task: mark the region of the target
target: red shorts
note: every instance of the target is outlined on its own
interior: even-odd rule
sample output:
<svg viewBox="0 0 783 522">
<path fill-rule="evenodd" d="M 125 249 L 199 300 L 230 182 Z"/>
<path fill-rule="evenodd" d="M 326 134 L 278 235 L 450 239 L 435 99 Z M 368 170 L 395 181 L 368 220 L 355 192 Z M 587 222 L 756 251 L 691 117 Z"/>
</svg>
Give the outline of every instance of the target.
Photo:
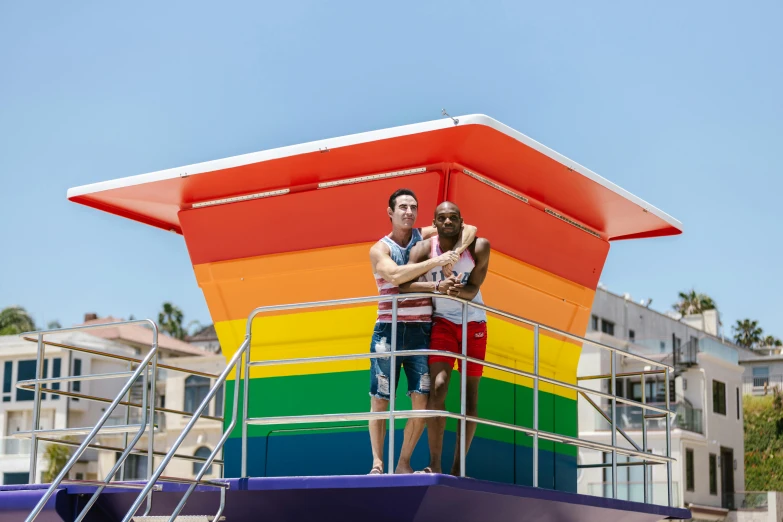
<svg viewBox="0 0 783 522">
<path fill-rule="evenodd" d="M 462 326 L 441 318 L 433 318 L 430 342 L 430 349 L 462 354 Z M 487 341 L 487 328 L 485 322 L 469 322 L 467 326 L 468 337 L 467 342 L 467 356 L 477 359 L 485 360 Z M 467 366 L 467 375 L 481 377 L 483 372 L 483 365 L 469 362 Z M 441 355 L 431 355 L 428 363 L 443 362 L 454 364 L 454 358 Z M 462 372 L 462 360 L 458 360 L 458 370 Z"/>
</svg>

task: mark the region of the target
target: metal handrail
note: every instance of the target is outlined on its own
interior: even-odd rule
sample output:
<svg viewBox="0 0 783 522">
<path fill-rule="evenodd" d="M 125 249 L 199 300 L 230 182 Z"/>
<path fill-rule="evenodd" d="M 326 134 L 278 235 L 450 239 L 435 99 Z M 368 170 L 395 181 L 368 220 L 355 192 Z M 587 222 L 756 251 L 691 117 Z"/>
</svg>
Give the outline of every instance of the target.
<svg viewBox="0 0 783 522">
<path fill-rule="evenodd" d="M 347 420 L 372 420 L 388 418 L 390 423 L 389 438 L 389 472 L 392 472 L 394 461 L 394 417 L 404 418 L 445 416 L 459 419 L 461 432 L 460 455 L 460 475 L 465 476 L 465 439 L 466 421 L 475 422 L 527 433 L 534 438 L 533 467 L 534 486 L 538 485 L 538 438 L 609 451 L 612 451 L 613 483 L 617 474 L 617 452 L 648 461 L 667 465 L 668 482 L 671 482 L 671 461 L 670 442 L 665 457 L 654 456 L 646 452 L 646 436 L 644 451 L 616 426 L 616 402 L 621 402 L 663 414 L 667 419 L 667 434 L 671 413 L 668 402 L 665 409 L 629 399 L 549 378 L 539 376 L 539 335 L 541 329 L 572 339 L 610 350 L 612 373 L 606 377 L 617 378 L 616 357 L 618 353 L 664 369 L 639 374 L 654 373 L 664 373 L 668 382 L 669 372 L 673 368 L 667 364 L 634 354 L 562 331 L 503 311 L 447 295 L 437 295 L 436 298 L 453 300 L 462 303 L 463 331 L 462 354 L 447 352 L 449 356 L 462 360 L 464 364 L 472 362 L 499 370 L 533 379 L 534 387 L 534 429 L 530 429 L 466 415 L 466 372 L 462 372 L 461 393 L 461 411 L 459 415 L 435 411 L 398 412 L 394 406 L 396 380 L 394 374 L 395 370 L 398 299 L 434 297 L 427 293 L 411 293 L 407 294 L 267 306 L 255 309 L 248 318 L 246 340 L 252 336 L 252 320 L 260 313 L 371 302 L 392 301 L 392 336 L 390 352 L 379 354 L 359 354 L 260 361 L 251 361 L 249 354 L 246 358 L 243 385 L 244 392 L 242 436 L 242 477 L 247 476 L 247 425 L 301 422 L 339 422 Z M 250 418 L 247 413 L 249 398 L 249 367 L 279 364 L 289 364 L 372 358 L 391 358 L 391 363 L 389 411 L 353 414 L 331 414 L 266 418 Z M 608 445 L 538 430 L 538 386 L 540 381 L 574 390 L 583 395 L 590 393 L 610 399 L 612 403 L 612 444 Z M 467 356 L 467 312 L 469 306 L 533 326 L 534 332 L 534 373 L 530 373 L 473 358 Z M 618 429 L 637 451 L 617 447 L 615 434 Z M 432 350 L 404 351 L 406 356 L 422 353 L 433 354 L 439 352 Z M 617 496 L 616 483 L 613 488 L 613 495 Z"/>
<path fill-rule="evenodd" d="M 390 358 L 392 371 L 390 378 L 390 406 L 388 411 L 353 414 L 331 414 L 299 417 L 326 422 L 366 419 L 389 419 L 391 427 L 389 437 L 389 471 L 393 470 L 394 454 L 394 418 L 450 417 L 460 420 L 461 439 L 460 450 L 460 475 L 465 476 L 465 434 L 467 421 L 524 432 L 533 437 L 533 484 L 538 487 L 538 438 L 577 446 L 612 452 L 613 482 L 616 482 L 617 452 L 655 463 L 666 464 L 670 493 L 671 489 L 671 456 L 669 443 L 664 457 L 617 446 L 613 435 L 613 444 L 609 445 L 544 431 L 538 428 L 538 390 L 540 381 L 582 392 L 596 394 L 609 398 L 613 405 L 612 425 L 614 435 L 616 426 L 615 403 L 619 401 L 666 414 L 667 421 L 672 412 L 636 401 L 619 397 L 539 375 L 539 334 L 542 329 L 567 338 L 612 351 L 612 377 L 616 376 L 614 361 L 617 353 L 661 368 L 667 377 L 673 366 L 609 346 L 490 307 L 447 295 L 436 295 L 440 299 L 448 299 L 462 303 L 463 313 L 463 331 L 462 354 L 448 352 L 450 357 L 480 364 L 500 370 L 531 378 L 534 385 L 534 428 L 528 428 L 466 415 L 466 371 L 461 375 L 461 414 L 442 411 L 423 410 L 402 412 L 395 409 L 395 370 L 398 299 L 433 298 L 433 293 L 410 293 L 257 307 L 248 315 L 245 339 L 229 361 L 171 448 L 127 512 L 122 522 L 129 522 L 168 464 L 231 371 L 236 371 L 232 420 L 194 480 L 199 481 L 236 426 L 239 400 L 239 384 L 243 383 L 242 442 L 241 477 L 247 476 L 247 426 L 257 420 L 248 416 L 250 367 L 277 364 L 294 364 L 301 362 L 318 360 L 322 362 L 357 359 Z M 261 313 L 309 308 L 343 306 L 383 301 L 392 301 L 392 335 L 390 352 L 382 354 L 360 354 L 266 361 L 250 361 L 253 320 Z M 532 326 L 534 331 L 534 372 L 531 373 L 467 357 L 467 307 L 476 308 Z M 195 488 L 195 483 L 190 486 L 169 518 L 169 522 L 173 522 L 181 511 Z M 276 418 L 282 422 L 291 423 L 295 417 Z M 223 499 L 216 519 L 222 514 L 224 504 Z M 433 350 L 421 350 L 429 355 Z M 241 366 L 244 360 L 244 376 Z M 616 498 L 616 483 L 613 489 Z M 405 355 L 414 354 L 406 350 Z"/>
<path fill-rule="evenodd" d="M 150 364 L 153 384 L 157 373 L 158 329 L 154 321 L 146 319 L 59 329 L 23 333 L 20 337 L 32 334 L 37 336 L 38 349 L 37 354 L 35 393 L 31 442 L 31 459 L 30 470 L 31 482 L 35 483 L 38 438 L 36 434 L 39 430 L 39 422 L 42 390 L 41 384 L 45 346 L 43 336 L 48 334 L 90 329 L 111 327 L 121 324 L 131 324 L 146 323 L 152 326 L 152 343 L 151 348 L 111 403 L 43 495 L 24 522 L 32 522 L 36 519 L 59 486 L 66 478 L 69 472 L 104 426 L 124 395 L 129 391 L 137 379 L 142 375 L 143 383 L 143 419 L 131 445 L 125 449 L 106 478 L 80 513 L 75 522 L 81 521 L 95 502 L 98 496 L 109 483 L 132 449 L 149 426 L 150 431 L 148 449 L 148 470 L 153 458 L 153 436 L 154 410 L 148 424 L 147 420 L 148 411 L 147 407 L 148 397 Z M 154 404 L 155 385 L 151 387 L 151 403 Z M 151 498 L 147 495 L 148 502 L 147 513 L 151 508 Z"/>
<path fill-rule="evenodd" d="M 94 350 L 86 348 L 48 341 L 44 341 L 43 344 L 89 354 L 101 357 L 119 360 L 137 364 L 142 362 L 141 359 Z M 212 379 L 217 378 L 218 375 L 206 372 L 159 363 L 158 368 L 205 377 Z M 136 320 L 127 322 L 113 323 L 109 323 L 101 325 L 105 327 L 119 324 L 143 322 L 141 320 Z M 24 340 L 32 342 L 36 342 L 35 338 L 24 337 L 25 333 L 19 336 Z M 65 330 L 60 329 L 55 330 L 51 330 L 50 333 L 60 333 Z"/>
</svg>

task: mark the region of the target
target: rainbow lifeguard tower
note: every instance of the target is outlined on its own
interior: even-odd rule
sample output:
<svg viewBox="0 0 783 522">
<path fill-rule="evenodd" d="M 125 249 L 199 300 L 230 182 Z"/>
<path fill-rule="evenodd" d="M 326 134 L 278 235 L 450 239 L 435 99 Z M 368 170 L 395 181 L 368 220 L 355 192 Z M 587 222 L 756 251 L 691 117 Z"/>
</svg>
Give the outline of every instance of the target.
<svg viewBox="0 0 783 522">
<path fill-rule="evenodd" d="M 679 234 L 682 226 L 675 219 L 574 162 L 487 116 L 469 115 L 308 143 L 74 188 L 67 193 L 70 200 L 184 236 L 198 284 L 203 291 L 226 358 L 224 439 L 211 458 L 223 451 L 224 481 L 168 480 L 161 475 L 176 448 L 150 466 L 146 484 L 125 484 L 106 480 L 107 488 L 62 479 L 49 487 L 30 485 L 16 513 L 28 508 L 41 520 L 76 520 L 89 497 L 116 521 L 185 520 L 184 515 L 225 517 L 226 521 L 331 519 L 350 520 L 650 520 L 690 517 L 688 510 L 577 494 L 577 447 L 585 446 L 614 455 L 608 471 L 616 470 L 617 453 L 627 454 L 636 465 L 670 467 L 670 456 L 647 454 L 646 442 L 606 445 L 578 438 L 577 401 L 578 395 L 593 392 L 611 403 L 632 402 L 652 418 L 670 417 L 666 410 L 580 386 L 577 367 L 586 333 L 593 297 L 612 241 Z M 445 199 L 458 203 L 465 219 L 491 241 L 493 253 L 483 292 L 489 313 L 487 366 L 482 380 L 477 433 L 465 464 L 468 478 L 439 475 L 367 476 L 371 453 L 367 434 L 369 345 L 378 300 L 367 251 L 390 228 L 385 211 L 389 194 L 403 186 L 416 191 L 420 205 L 418 226 L 428 225 L 436 205 Z M 454 435 L 464 422 L 456 377 L 449 394 L 445 458 L 454 450 Z M 411 416 L 410 403 L 400 393 L 394 409 L 393 459 L 402 441 L 402 419 Z M 135 377 L 154 379 L 155 350 L 139 364 Z M 427 450 L 424 436 L 414 456 L 414 467 L 423 467 Z M 0 497 L 16 502 L 21 491 L 0 489 Z M 654 372 L 669 375 L 667 366 L 649 360 Z M 196 411 L 186 431 L 198 420 L 203 408 Z M 612 358 L 617 349 L 602 346 Z"/>
</svg>

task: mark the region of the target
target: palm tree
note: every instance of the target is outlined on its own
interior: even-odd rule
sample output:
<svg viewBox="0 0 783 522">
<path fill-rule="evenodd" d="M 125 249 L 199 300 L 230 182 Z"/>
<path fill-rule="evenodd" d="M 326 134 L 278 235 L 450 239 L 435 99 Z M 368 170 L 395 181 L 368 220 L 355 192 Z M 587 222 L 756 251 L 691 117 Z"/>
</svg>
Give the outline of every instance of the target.
<svg viewBox="0 0 783 522">
<path fill-rule="evenodd" d="M 695 289 L 691 289 L 689 292 L 678 292 L 679 301 L 673 305 L 673 309 L 682 315 L 691 315 L 700 314 L 707 310 L 717 309 L 717 305 L 711 297 L 705 294 L 696 292 Z"/>
<path fill-rule="evenodd" d="M 734 340 L 737 345 L 749 348 L 755 347 L 761 343 L 763 331 L 756 320 L 745 319 L 743 320 L 737 320 L 735 325 L 731 328 L 734 332 Z"/>
<path fill-rule="evenodd" d="M 48 444 L 45 452 L 45 456 L 47 463 L 47 467 L 42 474 L 42 479 L 44 483 L 51 483 L 59 474 L 65 466 L 70 458 L 71 452 L 70 448 L 57 444 Z M 65 440 L 74 440 L 70 437 L 65 437 Z"/>
<path fill-rule="evenodd" d="M 773 347 L 778 347 L 783 346 L 783 341 L 771 335 L 769 335 L 761 340 L 760 345 L 770 348 Z"/>
<path fill-rule="evenodd" d="M 169 302 L 164 302 L 162 306 L 162 310 L 159 314 L 158 321 L 162 331 L 168 333 L 169 335 L 178 339 L 183 339 L 186 333 L 183 327 L 184 314 L 178 307 Z"/>
<path fill-rule="evenodd" d="M 20 306 L 11 306 L 0 311 L 0 335 L 12 335 L 35 330 L 37 329 L 33 320 L 24 308 Z"/>
</svg>

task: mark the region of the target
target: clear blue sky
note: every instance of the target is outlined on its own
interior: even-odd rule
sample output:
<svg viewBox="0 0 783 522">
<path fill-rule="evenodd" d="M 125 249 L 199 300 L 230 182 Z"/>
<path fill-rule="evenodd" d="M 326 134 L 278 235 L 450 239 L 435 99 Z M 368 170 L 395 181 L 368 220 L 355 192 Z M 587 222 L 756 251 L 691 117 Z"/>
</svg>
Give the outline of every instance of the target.
<svg viewBox="0 0 783 522">
<path fill-rule="evenodd" d="M 584 165 L 683 221 L 686 232 L 681 237 L 613 243 L 602 279 L 611 291 L 654 300 L 653 308 L 668 310 L 678 291 L 694 287 L 715 297 L 727 325 L 744 316 L 760 320 L 764 330 L 783 337 L 783 303 L 780 154 L 783 137 L 783 5 L 779 0 L 659 2 L 447 2 L 135 2 L 123 5 L 106 2 L 0 2 L 0 219 L 3 237 L 0 249 L 0 306 L 23 304 L 40 324 L 58 318 L 65 326 L 79 321 L 85 312 L 153 318 L 165 299 L 183 308 L 187 320 L 210 321 L 206 306 L 193 274 L 182 237 L 67 202 L 69 187 L 311 140 L 435 119 L 443 106 L 453 114 L 486 113 Z"/>
</svg>

